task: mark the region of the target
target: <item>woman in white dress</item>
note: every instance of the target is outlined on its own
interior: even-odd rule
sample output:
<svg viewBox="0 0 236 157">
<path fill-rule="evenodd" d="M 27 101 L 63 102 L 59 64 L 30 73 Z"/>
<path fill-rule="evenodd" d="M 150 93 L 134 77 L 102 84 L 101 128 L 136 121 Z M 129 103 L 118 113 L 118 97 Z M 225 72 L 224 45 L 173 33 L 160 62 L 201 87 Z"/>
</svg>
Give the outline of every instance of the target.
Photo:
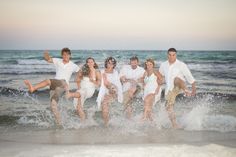
<svg viewBox="0 0 236 157">
<path fill-rule="evenodd" d="M 145 72 L 143 77 L 144 89 L 144 93 L 143 97 L 144 101 L 144 107 L 143 120 L 148 120 L 146 119 L 152 120 L 152 108 L 155 103 L 160 100 L 161 92 L 160 84 L 159 86 L 158 84 L 159 80 L 157 79 L 160 77 L 156 76 L 159 74 L 154 70 L 155 63 L 153 59 L 147 59 L 145 63 Z"/>
<path fill-rule="evenodd" d="M 71 92 L 67 93 L 67 98 L 69 98 L 73 97 L 74 99 L 74 104 L 79 115 L 82 121 L 85 119 L 85 114 L 83 110 L 83 105 L 86 99 L 90 98 L 92 97 L 94 93 L 96 88 L 100 86 L 101 80 L 101 74 L 95 61 L 93 58 L 90 57 L 86 59 L 86 64 L 83 65 L 82 69 L 78 72 L 76 81 L 77 83 L 78 89 L 75 93 Z"/>
<path fill-rule="evenodd" d="M 109 107 L 112 102 L 114 102 L 115 99 L 118 99 L 118 102 L 122 103 L 123 100 L 122 87 L 119 77 L 118 73 L 115 69 L 116 65 L 116 60 L 112 57 L 108 57 L 105 61 L 105 69 L 101 71 L 102 78 L 101 85 L 97 99 L 97 103 L 99 110 L 101 107 L 102 111 L 102 116 L 106 127 L 108 125 L 109 119 Z"/>
</svg>

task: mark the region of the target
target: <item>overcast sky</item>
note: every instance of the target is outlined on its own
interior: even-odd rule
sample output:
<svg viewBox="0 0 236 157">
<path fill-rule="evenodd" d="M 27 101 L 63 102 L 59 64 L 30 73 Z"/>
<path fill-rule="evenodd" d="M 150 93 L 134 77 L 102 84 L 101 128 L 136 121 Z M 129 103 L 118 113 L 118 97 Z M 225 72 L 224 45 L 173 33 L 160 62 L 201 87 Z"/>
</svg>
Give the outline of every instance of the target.
<svg viewBox="0 0 236 157">
<path fill-rule="evenodd" d="M 158 50 L 165 50 L 170 47 L 174 47 L 178 49 L 197 50 L 236 50 L 236 0 L 0 0 L 0 49 L 60 49 L 63 47 L 68 47 L 72 49 L 113 49 Z"/>
</svg>

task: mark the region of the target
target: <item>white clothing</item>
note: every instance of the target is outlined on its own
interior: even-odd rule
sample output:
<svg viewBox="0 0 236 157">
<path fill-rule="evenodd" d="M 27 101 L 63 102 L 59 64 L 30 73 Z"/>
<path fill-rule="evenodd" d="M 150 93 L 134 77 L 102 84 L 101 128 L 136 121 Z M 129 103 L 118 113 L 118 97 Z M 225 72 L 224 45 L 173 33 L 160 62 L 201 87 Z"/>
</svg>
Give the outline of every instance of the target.
<svg viewBox="0 0 236 157">
<path fill-rule="evenodd" d="M 81 106 L 83 107 L 83 105 L 86 99 L 91 98 L 93 95 L 95 91 L 96 87 L 94 83 L 90 81 L 90 78 L 86 76 L 85 75 L 81 81 L 80 85 L 80 89 L 79 89 L 75 92 L 79 92 L 81 96 L 80 98 L 81 102 Z M 78 98 L 74 98 L 74 102 L 73 102 L 75 107 L 75 109 L 78 103 Z"/>
<path fill-rule="evenodd" d="M 153 73 L 149 76 L 146 75 L 144 79 L 144 93 L 143 98 L 144 100 L 146 96 L 150 94 L 155 94 L 156 90 L 158 86 L 157 80 L 157 76 Z M 160 100 L 161 94 L 161 90 L 162 92 L 161 88 L 160 88 L 158 93 L 155 96 L 154 104 L 158 101 Z"/>
<path fill-rule="evenodd" d="M 68 83 L 66 84 L 69 84 L 69 81 L 73 72 L 77 72 L 79 71 L 79 67 L 74 63 L 71 61 L 67 62 L 69 63 L 64 64 L 62 59 L 56 58 L 52 58 L 54 64 L 56 69 L 56 74 L 55 79 L 60 80 L 64 80 Z"/>
<path fill-rule="evenodd" d="M 107 78 L 108 81 L 113 84 L 117 87 L 117 92 L 118 102 L 121 103 L 123 102 L 123 100 L 122 87 L 119 77 L 118 73 L 114 68 L 113 73 L 105 73 L 105 69 L 101 71 L 101 77 L 104 73 L 106 74 Z M 98 109 L 102 108 L 101 107 L 101 104 L 106 93 L 107 95 L 109 91 L 106 87 L 105 87 L 103 79 L 103 78 L 102 76 L 101 83 L 101 84 L 98 95 L 96 102 L 97 102 Z"/>
<path fill-rule="evenodd" d="M 132 69 L 131 65 L 124 65 L 121 70 L 119 75 L 120 77 L 125 76 L 126 79 L 132 79 L 136 81 L 142 77 L 145 71 L 144 68 L 143 68 L 139 66 L 138 65 L 136 69 Z M 131 88 L 131 84 L 130 82 L 127 82 L 123 83 L 123 92 L 124 92 L 130 89 Z"/>
<path fill-rule="evenodd" d="M 165 91 L 165 95 L 167 95 L 168 91 L 172 91 L 174 87 L 174 79 L 177 77 L 184 81 L 185 81 L 185 78 L 191 85 L 194 81 L 195 83 L 195 80 L 192 75 L 189 69 L 186 64 L 176 59 L 176 61 L 172 64 L 170 65 L 168 60 L 162 63 L 160 66 L 159 72 L 165 77 L 166 87 Z"/>
</svg>

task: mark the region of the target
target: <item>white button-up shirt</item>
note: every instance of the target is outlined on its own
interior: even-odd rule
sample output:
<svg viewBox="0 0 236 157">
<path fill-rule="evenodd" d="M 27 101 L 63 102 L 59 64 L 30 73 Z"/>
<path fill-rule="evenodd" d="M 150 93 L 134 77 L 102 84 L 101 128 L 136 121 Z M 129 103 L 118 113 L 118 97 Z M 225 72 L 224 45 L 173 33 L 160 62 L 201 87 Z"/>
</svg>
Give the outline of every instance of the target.
<svg viewBox="0 0 236 157">
<path fill-rule="evenodd" d="M 166 94 L 174 88 L 174 79 L 177 77 L 184 81 L 186 80 L 191 84 L 195 82 L 195 80 L 192 75 L 189 69 L 186 64 L 176 59 L 176 60 L 173 64 L 169 64 L 169 62 L 168 60 L 162 63 L 160 66 L 159 72 L 165 77 L 166 86 L 165 93 Z"/>
<path fill-rule="evenodd" d="M 64 79 L 67 83 L 68 85 L 69 83 L 69 81 L 73 72 L 77 72 L 79 71 L 79 67 L 74 63 L 71 61 L 67 62 L 69 63 L 64 64 L 62 60 L 62 59 L 57 58 L 53 58 L 53 62 L 55 66 L 56 70 L 56 74 L 55 79 L 62 80 Z"/>
<path fill-rule="evenodd" d="M 125 76 L 126 79 L 132 79 L 136 81 L 142 77 L 143 77 L 145 71 L 142 67 L 138 66 L 137 67 L 136 69 L 132 69 L 131 65 L 124 65 L 121 70 L 119 75 L 121 76 L 119 77 Z M 124 92 L 130 89 L 131 86 L 129 82 L 127 82 L 123 84 L 123 92 Z"/>
</svg>

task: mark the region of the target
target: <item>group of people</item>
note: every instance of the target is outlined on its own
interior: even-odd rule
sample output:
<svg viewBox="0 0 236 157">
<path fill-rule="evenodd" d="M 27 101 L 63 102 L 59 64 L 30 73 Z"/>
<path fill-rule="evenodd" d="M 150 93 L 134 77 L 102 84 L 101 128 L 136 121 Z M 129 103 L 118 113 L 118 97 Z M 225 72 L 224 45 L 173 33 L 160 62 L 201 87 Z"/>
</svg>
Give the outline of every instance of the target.
<svg viewBox="0 0 236 157">
<path fill-rule="evenodd" d="M 24 81 L 26 85 L 31 93 L 40 88 L 48 86 L 50 87 L 50 100 L 51 108 L 56 120 L 57 125 L 61 125 L 61 117 L 57 105 L 60 97 L 65 93 L 66 98 L 74 98 L 75 107 L 81 120 L 84 121 L 86 117 L 83 107 L 85 100 L 92 97 L 96 89 L 100 89 L 96 100 L 98 108 L 102 110 L 102 117 L 106 126 L 109 124 L 109 108 L 112 103 L 117 100 L 118 102 L 123 104 L 125 113 L 127 118 L 131 118 L 133 109 L 132 102 L 135 96 L 143 90 L 143 101 L 144 107 L 142 120 L 153 120 L 152 109 L 154 104 L 161 99 L 161 86 L 164 82 L 166 84 L 165 93 L 165 97 L 166 101 L 165 105 L 171 122 L 174 128 L 179 128 L 174 111 L 174 105 L 176 97 L 182 90 L 186 96 L 194 96 L 196 93 L 196 88 L 195 81 L 191 73 L 186 64 L 177 59 L 177 50 L 171 47 L 167 52 L 167 61 L 163 62 L 160 67 L 159 70 L 155 69 L 155 62 L 152 58 L 145 61 L 144 68 L 139 65 L 139 60 L 137 56 L 131 57 L 129 64 L 123 66 L 119 73 L 115 68 L 117 63 L 116 59 L 112 57 L 106 58 L 103 70 L 99 70 L 98 66 L 92 57 L 87 58 L 85 63 L 81 68 L 70 60 L 71 56 L 71 52 L 69 48 L 63 48 L 61 52 L 62 59 L 52 58 L 47 51 L 44 54 L 44 59 L 48 62 L 54 64 L 56 69 L 56 75 L 54 79 L 47 79 L 33 86 L 29 80 Z M 70 92 L 69 87 L 69 81 L 73 72 L 76 72 L 76 82 L 79 89 L 75 92 Z M 186 85 L 186 81 L 192 85 L 192 91 L 189 91 Z"/>
</svg>

